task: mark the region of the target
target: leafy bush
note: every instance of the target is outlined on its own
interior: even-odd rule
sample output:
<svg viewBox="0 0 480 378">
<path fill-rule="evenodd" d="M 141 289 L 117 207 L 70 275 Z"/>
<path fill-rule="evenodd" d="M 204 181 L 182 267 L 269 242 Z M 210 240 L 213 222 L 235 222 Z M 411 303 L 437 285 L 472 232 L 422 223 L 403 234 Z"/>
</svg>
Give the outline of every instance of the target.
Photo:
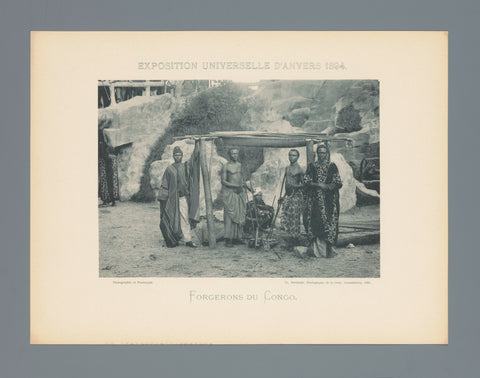
<svg viewBox="0 0 480 378">
<path fill-rule="evenodd" d="M 357 131 L 361 129 L 361 117 L 359 111 L 354 108 L 353 104 L 350 104 L 339 111 L 337 119 L 336 126 L 342 130 L 342 132 L 350 132 Z"/>
<path fill-rule="evenodd" d="M 310 115 L 310 108 L 306 107 L 304 108 L 299 108 L 294 110 L 290 112 L 290 114 L 285 117 L 290 123 L 292 126 L 296 127 L 300 127 L 309 119 Z"/>
<path fill-rule="evenodd" d="M 240 123 L 244 114 L 247 112 L 247 105 L 240 100 L 243 93 L 242 89 L 238 86 L 232 83 L 227 83 L 219 87 L 209 89 L 200 93 L 187 102 L 186 106 L 178 113 L 172 115 L 172 119 L 170 127 L 174 129 L 175 135 L 202 134 L 212 131 L 237 130 L 241 130 Z"/>
<path fill-rule="evenodd" d="M 241 122 L 248 109 L 247 104 L 240 99 L 245 93 L 244 89 L 236 84 L 227 82 L 218 87 L 208 89 L 189 99 L 181 110 L 172 114 L 171 121 L 164 134 L 155 143 L 145 163 L 141 180 L 139 192 L 132 196 L 132 201 L 145 202 L 149 202 L 155 200 L 154 192 L 150 184 L 150 178 L 149 169 L 152 162 L 160 159 L 167 145 L 171 144 L 176 136 L 205 134 L 212 131 L 243 130 Z"/>
</svg>

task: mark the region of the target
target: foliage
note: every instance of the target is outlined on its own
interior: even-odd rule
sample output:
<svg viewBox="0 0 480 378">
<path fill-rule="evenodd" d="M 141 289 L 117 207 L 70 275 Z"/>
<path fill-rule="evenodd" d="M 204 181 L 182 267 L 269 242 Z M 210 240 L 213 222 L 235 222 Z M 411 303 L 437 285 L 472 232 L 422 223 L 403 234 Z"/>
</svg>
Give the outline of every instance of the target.
<svg viewBox="0 0 480 378">
<path fill-rule="evenodd" d="M 378 97 L 379 95 L 379 82 L 376 80 L 372 81 L 368 80 L 370 81 L 364 81 L 361 86 L 363 91 L 368 92 L 369 95 L 371 96 Z"/>
<path fill-rule="evenodd" d="M 172 115 L 172 119 L 170 127 L 174 129 L 175 135 L 199 134 L 207 133 L 211 131 L 236 130 L 241 130 L 240 122 L 249 107 L 239 99 L 243 95 L 241 88 L 232 83 L 227 83 L 219 87 L 209 89 L 200 93 L 196 96 L 192 98 L 180 112 Z"/>
<path fill-rule="evenodd" d="M 149 202 L 155 199 L 154 192 L 150 184 L 150 176 L 149 171 L 151 163 L 156 160 L 160 160 L 163 153 L 167 145 L 171 144 L 176 136 L 205 134 L 213 131 L 238 130 L 242 130 L 241 122 L 248 109 L 247 104 L 240 98 L 246 93 L 239 85 L 227 82 L 218 87 L 208 89 L 199 93 L 195 96 L 189 99 L 181 110 L 172 114 L 171 121 L 164 134 L 155 143 L 145 163 L 141 180 L 140 189 L 132 198 L 132 200 L 142 202 Z"/>
<path fill-rule="evenodd" d="M 360 112 L 354 108 L 353 104 L 350 104 L 339 111 L 336 123 L 336 126 L 342 130 L 342 132 L 350 132 L 357 131 L 361 129 L 361 119 Z"/>
<path fill-rule="evenodd" d="M 296 127 L 300 127 L 309 119 L 310 115 L 310 108 L 301 108 L 293 110 L 289 115 L 288 114 L 285 118 L 289 121 L 292 126 Z"/>
<path fill-rule="evenodd" d="M 243 103 L 247 110 L 242 120 L 242 124 L 249 125 L 263 122 L 265 114 L 271 109 L 270 103 L 266 99 L 259 97 L 252 96 L 248 96 L 243 98 Z"/>
</svg>

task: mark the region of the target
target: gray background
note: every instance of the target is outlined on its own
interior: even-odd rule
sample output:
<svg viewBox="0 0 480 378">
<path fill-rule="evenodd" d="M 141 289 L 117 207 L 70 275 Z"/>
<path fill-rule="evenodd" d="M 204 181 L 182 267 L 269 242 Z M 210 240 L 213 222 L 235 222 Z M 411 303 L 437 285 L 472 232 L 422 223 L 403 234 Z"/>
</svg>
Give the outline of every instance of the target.
<svg viewBox="0 0 480 378">
<path fill-rule="evenodd" d="M 373 1 L 340 0 L 327 2 L 308 0 L 269 1 L 193 0 L 142 0 L 120 1 L 0 0 L 0 183 L 1 222 L 0 233 L 0 332 L 0 377 L 198 377 L 479 377 L 478 343 L 480 338 L 479 283 L 478 268 L 480 264 L 477 238 L 479 205 L 473 196 L 479 186 L 476 149 L 479 135 L 477 122 L 479 82 L 478 68 L 480 34 L 478 28 L 479 3 L 474 0 L 425 1 L 421 0 Z M 449 284 L 450 344 L 446 346 L 107 346 L 29 346 L 29 30 L 273 30 L 446 30 L 450 32 L 449 83 L 449 199 Z"/>
</svg>

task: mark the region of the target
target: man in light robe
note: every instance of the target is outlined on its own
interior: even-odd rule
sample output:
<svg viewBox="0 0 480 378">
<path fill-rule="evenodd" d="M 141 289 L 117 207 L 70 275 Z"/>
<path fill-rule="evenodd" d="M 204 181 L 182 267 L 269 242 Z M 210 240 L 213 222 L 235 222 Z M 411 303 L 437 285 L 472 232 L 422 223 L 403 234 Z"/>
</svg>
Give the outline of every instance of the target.
<svg viewBox="0 0 480 378">
<path fill-rule="evenodd" d="M 243 244 L 243 228 L 246 217 L 246 208 L 247 198 L 245 181 L 242 172 L 242 168 L 241 164 L 238 160 L 239 156 L 239 150 L 233 147 L 229 152 L 230 161 L 225 164 L 222 170 L 222 195 L 224 207 L 225 247 L 231 247 L 235 244 Z"/>
<path fill-rule="evenodd" d="M 186 246 L 194 248 L 196 247 L 192 240 L 191 225 L 198 223 L 199 216 L 198 212 L 199 206 L 199 152 L 196 147 L 189 161 L 182 163 L 183 153 L 180 147 L 176 146 L 173 151 L 174 163 L 165 170 L 162 180 L 159 193 L 157 198 L 160 203 L 160 228 L 167 246 L 172 247 L 176 247 L 183 238 Z"/>
</svg>

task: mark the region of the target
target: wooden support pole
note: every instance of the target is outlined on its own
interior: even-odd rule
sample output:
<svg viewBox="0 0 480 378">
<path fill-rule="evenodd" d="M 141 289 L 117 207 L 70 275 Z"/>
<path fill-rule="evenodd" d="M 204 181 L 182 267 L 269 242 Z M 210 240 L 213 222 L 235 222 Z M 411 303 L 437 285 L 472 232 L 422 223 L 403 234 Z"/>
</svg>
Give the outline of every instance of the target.
<svg viewBox="0 0 480 378">
<path fill-rule="evenodd" d="M 210 180 L 207 163 L 205 143 L 204 139 L 200 138 L 194 142 L 199 145 L 198 146 L 200 150 L 200 162 L 202 174 L 204 190 L 205 197 L 206 213 L 209 244 L 209 248 L 216 248 L 216 238 L 214 226 L 213 205 Z"/>
<path fill-rule="evenodd" d="M 311 139 L 306 139 L 306 152 L 307 162 L 307 166 L 315 161 L 315 154 L 313 149 L 314 141 Z"/>
<path fill-rule="evenodd" d="M 111 101 L 110 106 L 115 106 L 117 104 L 116 102 L 115 87 L 112 83 L 109 87 L 110 93 L 110 97 Z"/>
</svg>

